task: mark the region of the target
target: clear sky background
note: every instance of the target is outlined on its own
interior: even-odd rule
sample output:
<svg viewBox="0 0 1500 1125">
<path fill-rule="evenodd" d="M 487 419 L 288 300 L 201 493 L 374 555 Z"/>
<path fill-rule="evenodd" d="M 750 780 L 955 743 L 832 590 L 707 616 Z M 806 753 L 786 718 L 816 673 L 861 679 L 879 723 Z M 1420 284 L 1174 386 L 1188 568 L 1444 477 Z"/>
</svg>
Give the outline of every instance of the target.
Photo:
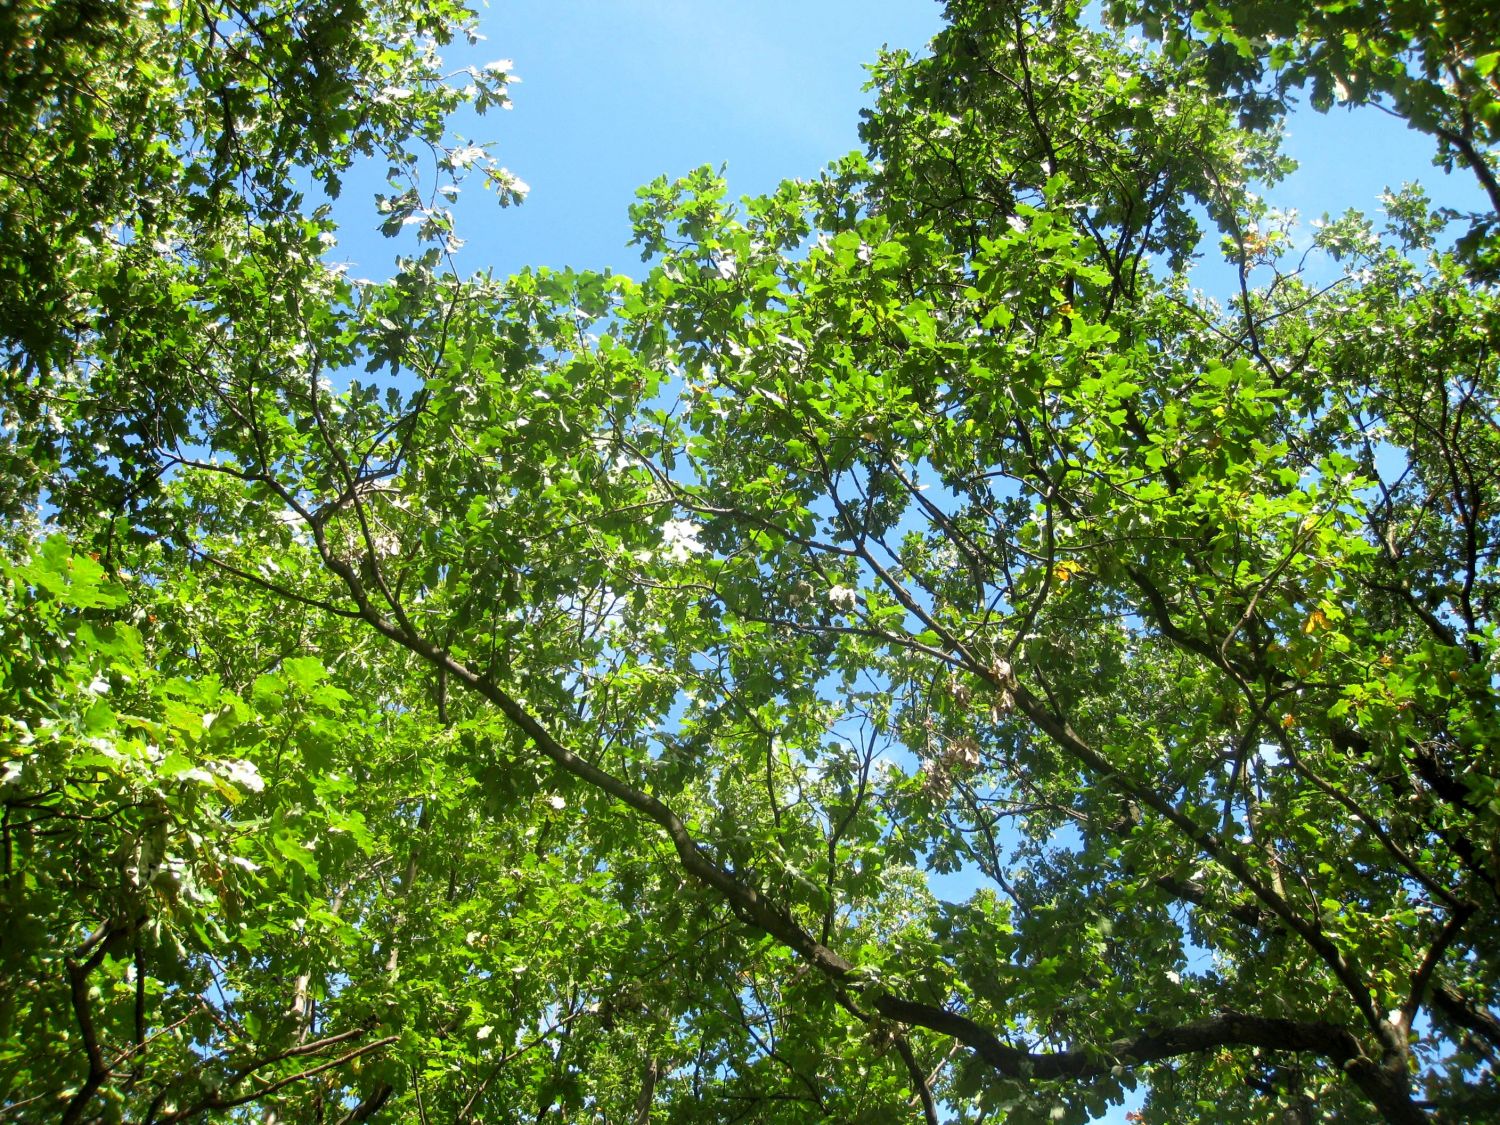
<svg viewBox="0 0 1500 1125">
<path fill-rule="evenodd" d="M 883 44 L 920 51 L 941 25 L 941 5 L 932 0 L 498 0 L 480 16 L 485 41 L 472 48 L 454 43 L 445 55 L 456 66 L 511 58 L 522 81 L 511 88 L 514 110 L 460 119 L 461 130 L 532 186 L 525 206 L 503 211 L 475 185 L 460 200 L 461 267 L 509 273 L 528 265 L 642 271 L 639 254 L 629 247 L 628 211 L 636 189 L 660 175 L 679 176 L 700 165 L 726 166 L 732 195 L 763 193 L 785 177 L 808 177 L 858 145 L 859 110 L 868 103 L 865 68 Z M 1374 109 L 1300 114 L 1291 120 L 1287 148 L 1303 168 L 1269 194 L 1275 205 L 1298 208 L 1305 220 L 1355 207 L 1375 211 L 1382 188 L 1420 178 L 1436 201 L 1464 210 L 1482 207 L 1479 191 L 1467 173 L 1448 177 L 1431 165 L 1432 141 Z M 374 234 L 370 213 L 348 206 L 369 196 L 354 182 L 340 211 L 348 217 L 336 257 L 349 257 L 359 274 L 378 274 L 394 247 Z M 1217 268 L 1217 250 L 1206 240 L 1204 262 L 1194 276 L 1211 290 L 1233 279 L 1229 270 Z"/>
<path fill-rule="evenodd" d="M 941 25 L 941 5 L 931 0 L 499 0 L 480 22 L 487 40 L 473 49 L 455 45 L 446 55 L 458 67 L 508 57 L 522 81 L 511 89 L 514 111 L 461 120 L 466 139 L 482 144 L 533 189 L 524 206 L 502 211 L 476 188 L 466 191 L 459 208 L 460 268 L 508 274 L 528 265 L 643 272 L 638 252 L 630 247 L 627 211 L 637 188 L 663 174 L 677 177 L 702 164 L 726 165 L 732 195 L 764 193 L 784 178 L 811 176 L 858 144 L 859 109 L 868 103 L 865 68 L 883 44 L 920 51 Z M 1484 206 L 1471 176 L 1446 177 L 1431 165 L 1433 142 L 1374 109 L 1293 116 L 1286 147 L 1302 169 L 1268 195 L 1275 206 L 1298 208 L 1305 221 L 1352 207 L 1375 213 L 1382 188 L 1421 179 L 1436 202 L 1467 211 Z M 375 234 L 364 184 L 351 183 L 339 210 L 346 220 L 334 258 L 349 260 L 356 274 L 379 276 L 394 247 Z M 1234 278 L 1206 239 L 1204 264 L 1193 275 L 1204 288 L 1221 291 Z M 943 880 L 944 895 L 964 894 L 966 876 Z M 1138 1101 L 1118 1108 L 1100 1121 L 1117 1125 Z"/>
</svg>

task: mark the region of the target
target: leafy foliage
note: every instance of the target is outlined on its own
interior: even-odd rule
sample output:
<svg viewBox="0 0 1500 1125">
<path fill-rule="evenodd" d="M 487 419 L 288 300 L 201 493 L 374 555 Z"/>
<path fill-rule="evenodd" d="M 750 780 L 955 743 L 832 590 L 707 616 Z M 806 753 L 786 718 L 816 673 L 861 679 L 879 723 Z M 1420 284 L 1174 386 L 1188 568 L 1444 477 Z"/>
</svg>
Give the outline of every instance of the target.
<svg viewBox="0 0 1500 1125">
<path fill-rule="evenodd" d="M 1500 136 L 1500 90 L 1496 76 L 1500 61 L 1500 17 L 1482 5 L 1409 2 L 1369 5 L 1339 2 L 1223 3 L 1205 0 L 1173 5 L 1155 0 L 1113 0 L 1105 8 L 1117 24 L 1140 24 L 1176 59 L 1200 52 L 1210 84 L 1231 96 L 1249 120 L 1264 122 L 1287 109 L 1298 92 L 1306 91 L 1312 105 L 1323 112 L 1336 105 L 1376 104 L 1432 136 L 1438 144 L 1435 162 L 1451 173 L 1456 165 L 1473 172 L 1489 199 L 1490 211 L 1470 215 L 1470 230 L 1457 244 L 1458 253 L 1493 281 L 1500 263 L 1494 256 L 1496 211 L 1500 211 L 1500 167 L 1494 151 Z"/>
<path fill-rule="evenodd" d="M 431 159 L 456 177 L 481 158 L 445 140 L 445 115 L 464 97 L 441 79 L 442 8 L 121 11 L 86 32 L 56 32 L 17 72 L 37 85 L 30 107 L 8 102 L 0 139 L 59 180 L 3 179 L 8 220 L 0 278 L 31 276 L 48 247 L 46 284 L 3 291 L 28 328 L 9 337 L 7 549 L 2 627 L 6 910 L 0 1117 L 172 1121 L 249 1114 L 305 1120 L 1082 1121 L 1144 1087 L 1146 1121 L 1476 1120 L 1493 1108 L 1500 1045 L 1496 743 L 1497 295 L 1483 276 L 1494 216 L 1479 216 L 1458 253 L 1439 245 L 1445 222 L 1414 187 L 1388 196 L 1384 228 L 1353 212 L 1318 230 L 1348 272 L 1320 288 L 1289 265 L 1287 220 L 1256 194 L 1289 171 L 1268 122 L 1240 95 L 1294 56 L 1261 58 L 1241 12 L 1204 9 L 1205 46 L 1152 5 L 1118 9 L 1165 40 L 1161 51 L 1097 28 L 1074 5 L 959 2 L 923 58 L 887 54 L 875 70 L 866 152 L 738 205 L 711 171 L 646 186 L 633 209 L 642 278 L 535 270 L 505 280 L 457 272 L 451 219 L 440 204 L 405 189 L 376 201 L 389 233 L 416 226 L 420 249 L 382 283 L 352 282 L 321 261 L 329 221 L 306 187 L 336 191 L 350 152 L 384 152 L 396 183 Z M 1189 288 L 1184 272 L 1216 227 L 1241 284 L 1221 302 Z M 1275 17 L 1296 20 L 1296 71 L 1328 68 L 1323 7 Z M 119 65 L 128 44 L 164 37 L 183 65 L 168 78 Z M 1362 91 L 1389 94 L 1397 111 L 1443 138 L 1418 96 L 1376 66 Z M 92 136 L 113 179 L 62 168 L 57 148 Z M 1435 43 L 1392 16 L 1391 58 Z M 16 9 L 23 29 L 65 19 L 64 8 Z M 507 63 L 474 99 L 502 97 Z M 108 73 L 118 88 L 55 77 Z"/>
</svg>

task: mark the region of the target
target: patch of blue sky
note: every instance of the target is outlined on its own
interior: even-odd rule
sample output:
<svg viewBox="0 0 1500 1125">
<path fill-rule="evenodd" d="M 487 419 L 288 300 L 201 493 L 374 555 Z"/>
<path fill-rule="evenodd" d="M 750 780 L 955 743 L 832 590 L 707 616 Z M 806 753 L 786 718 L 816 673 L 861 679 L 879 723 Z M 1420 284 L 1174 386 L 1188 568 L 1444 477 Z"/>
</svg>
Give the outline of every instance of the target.
<svg viewBox="0 0 1500 1125">
<path fill-rule="evenodd" d="M 826 0 L 814 5 L 782 0 L 739 0 L 710 4 L 671 0 L 558 3 L 547 0 L 511 0 L 482 14 L 484 41 L 472 46 L 458 41 L 443 52 L 450 73 L 506 57 L 521 80 L 509 90 L 515 111 L 459 115 L 454 126 L 460 138 L 480 144 L 531 187 L 524 206 L 500 214 L 492 197 L 468 185 L 453 206 L 465 246 L 456 260 L 463 271 L 491 270 L 501 277 L 528 266 L 641 272 L 639 251 L 630 248 L 628 209 L 637 189 L 660 176 L 677 177 L 705 164 L 726 167 L 732 196 L 769 192 L 784 178 L 807 177 L 858 145 L 859 110 L 866 104 L 864 69 L 883 43 L 918 51 L 940 27 L 940 5 L 907 0 Z M 335 260 L 348 260 L 356 276 L 382 277 L 393 254 L 366 205 L 383 183 L 383 168 L 369 164 L 351 177 L 338 210 L 345 219 Z"/>
</svg>

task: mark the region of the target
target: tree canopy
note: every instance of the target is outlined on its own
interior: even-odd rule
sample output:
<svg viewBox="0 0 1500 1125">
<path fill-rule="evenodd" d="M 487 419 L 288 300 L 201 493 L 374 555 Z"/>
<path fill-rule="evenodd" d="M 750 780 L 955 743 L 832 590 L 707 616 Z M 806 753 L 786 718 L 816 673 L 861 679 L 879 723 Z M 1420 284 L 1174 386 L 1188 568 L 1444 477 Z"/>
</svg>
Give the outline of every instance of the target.
<svg viewBox="0 0 1500 1125">
<path fill-rule="evenodd" d="M 479 178 L 508 205 L 526 186 L 448 126 L 456 109 L 505 104 L 508 61 L 449 74 L 439 51 L 474 18 L 457 0 L 23 1 L 0 9 L 0 510 L 0 838 L 0 1119 L 81 1121 L 1084 1122 L 1136 1091 L 1142 1122 L 1473 1121 L 1500 1113 L 1500 647 L 1495 537 L 1500 504 L 1496 15 L 1440 4 L 1110 2 L 1108 27 L 1071 0 L 954 0 L 928 54 L 886 53 L 874 68 L 862 150 L 761 197 L 734 201 L 711 169 L 642 187 L 632 210 L 641 276 L 533 269 L 504 279 L 459 269 L 451 198 Z M 1316 227 L 1341 276 L 1314 283 L 1276 199 L 1279 121 L 1300 96 L 1317 106 L 1372 101 L 1432 136 L 1436 160 L 1477 178 L 1493 209 L 1455 217 L 1412 185 Z M 417 240 L 386 281 L 355 281 L 329 259 L 339 187 L 360 159 L 389 167 L 373 221 Z M 1196 258 L 1223 253 L 1238 284 L 1206 296 L 1186 276 Z"/>
</svg>

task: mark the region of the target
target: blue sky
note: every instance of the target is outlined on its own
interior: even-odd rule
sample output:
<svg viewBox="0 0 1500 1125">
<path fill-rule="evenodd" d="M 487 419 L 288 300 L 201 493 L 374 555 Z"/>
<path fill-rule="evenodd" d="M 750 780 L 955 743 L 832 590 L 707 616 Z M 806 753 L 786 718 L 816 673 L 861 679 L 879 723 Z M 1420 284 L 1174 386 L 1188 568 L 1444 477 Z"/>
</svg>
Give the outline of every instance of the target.
<svg viewBox="0 0 1500 1125">
<path fill-rule="evenodd" d="M 701 165 L 726 166 L 733 196 L 766 192 L 784 178 L 809 176 L 858 145 L 859 110 L 864 103 L 865 68 L 884 43 L 920 51 L 941 25 L 939 4 L 932 0 L 501 0 L 480 10 L 484 41 L 472 47 L 456 41 L 443 54 L 450 71 L 499 59 L 514 60 L 513 110 L 461 116 L 455 124 L 464 139 L 478 143 L 532 187 L 524 206 L 497 212 L 491 197 L 467 186 L 456 210 L 463 247 L 459 267 L 508 274 L 528 265 L 642 272 L 639 251 L 629 247 L 628 209 L 638 188 L 658 177 L 682 175 Z M 393 246 L 373 233 L 375 223 L 362 208 L 381 182 L 355 175 L 338 206 L 342 222 L 337 259 L 350 258 L 356 275 L 378 276 Z"/>
<path fill-rule="evenodd" d="M 484 56 L 512 58 L 523 83 L 513 88 L 514 112 L 492 113 L 475 124 L 500 161 L 532 185 L 525 206 L 486 222 L 486 231 L 469 230 L 465 261 L 507 271 L 527 264 L 639 270 L 639 253 L 628 248 L 627 210 L 637 188 L 662 174 L 679 175 L 703 164 L 726 165 L 735 195 L 771 190 L 782 178 L 810 175 L 857 144 L 858 110 L 863 103 L 864 67 L 884 42 L 919 50 L 940 27 L 940 6 L 929 0 L 503 0 L 483 15 Z"/>
<path fill-rule="evenodd" d="M 511 58 L 522 81 L 511 89 L 515 110 L 461 121 L 466 138 L 491 146 L 492 153 L 533 188 L 525 206 L 501 212 L 471 188 L 459 208 L 462 268 L 510 273 L 528 264 L 640 272 L 639 255 L 629 247 L 628 209 L 637 188 L 662 174 L 681 175 L 702 164 L 726 165 L 732 194 L 760 193 L 787 177 L 808 177 L 858 144 L 858 111 L 867 101 L 865 68 L 883 44 L 920 50 L 941 25 L 941 5 L 931 0 L 503 0 L 481 11 L 485 41 L 470 49 L 455 43 L 447 55 L 457 65 Z M 1431 165 L 1432 141 L 1373 109 L 1298 114 L 1290 122 L 1288 148 L 1303 168 L 1270 194 L 1276 205 L 1299 208 L 1304 220 L 1354 207 L 1374 211 L 1382 188 L 1421 178 L 1435 200 L 1463 209 L 1481 206 L 1479 192 L 1468 175 L 1446 177 Z M 348 217 L 337 256 L 355 259 L 356 273 L 376 274 L 393 247 L 371 234 L 366 214 L 340 210 Z M 1214 288 L 1231 277 L 1208 261 L 1196 277 Z"/>
<path fill-rule="evenodd" d="M 930 0 L 503 0 L 483 13 L 484 44 L 449 52 L 456 66 L 509 57 L 522 81 L 511 90 L 515 110 L 461 123 L 468 140 L 491 145 L 496 158 L 532 186 L 525 205 L 504 212 L 466 197 L 460 210 L 461 268 L 509 273 L 529 264 L 641 272 L 639 254 L 629 246 L 628 208 L 638 187 L 663 174 L 676 177 L 702 164 L 726 165 L 732 194 L 760 193 L 787 177 L 808 177 L 858 144 L 858 111 L 866 101 L 864 69 L 883 44 L 920 50 L 940 26 L 940 5 Z M 1305 220 L 1355 207 L 1375 212 L 1381 189 L 1419 178 L 1436 201 L 1464 210 L 1483 206 L 1470 177 L 1445 177 L 1431 165 L 1432 142 L 1373 109 L 1293 116 L 1287 147 L 1303 168 L 1270 194 L 1274 205 L 1298 208 Z M 346 195 L 347 219 L 336 256 L 353 259 L 354 273 L 375 276 L 393 251 Z M 1223 286 L 1233 274 L 1207 261 L 1194 276 L 1205 287 Z M 1123 1123 L 1124 1106 L 1100 1121 Z"/>
</svg>

